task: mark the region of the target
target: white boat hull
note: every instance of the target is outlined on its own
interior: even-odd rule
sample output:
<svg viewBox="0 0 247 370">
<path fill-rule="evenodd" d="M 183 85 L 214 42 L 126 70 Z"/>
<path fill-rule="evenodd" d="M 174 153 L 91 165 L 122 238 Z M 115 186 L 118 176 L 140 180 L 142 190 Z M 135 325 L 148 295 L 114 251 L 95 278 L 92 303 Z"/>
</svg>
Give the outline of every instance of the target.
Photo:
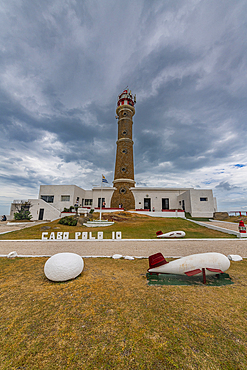
<svg viewBox="0 0 247 370">
<path fill-rule="evenodd" d="M 228 258 L 223 254 L 217 253 L 211 252 L 213 253 L 208 253 L 196 254 L 180 258 L 171 262 L 166 263 L 160 266 L 147 269 L 151 273 L 161 273 L 170 274 L 185 275 L 189 276 L 198 275 L 196 276 L 204 275 L 202 269 L 204 269 L 206 275 L 214 275 L 227 270 L 230 266 L 230 262 Z M 211 271 L 216 270 L 218 271 Z"/>
<path fill-rule="evenodd" d="M 185 236 L 185 232 L 183 231 L 171 231 L 173 232 L 169 232 L 164 234 L 157 235 L 157 238 L 180 238 Z"/>
</svg>

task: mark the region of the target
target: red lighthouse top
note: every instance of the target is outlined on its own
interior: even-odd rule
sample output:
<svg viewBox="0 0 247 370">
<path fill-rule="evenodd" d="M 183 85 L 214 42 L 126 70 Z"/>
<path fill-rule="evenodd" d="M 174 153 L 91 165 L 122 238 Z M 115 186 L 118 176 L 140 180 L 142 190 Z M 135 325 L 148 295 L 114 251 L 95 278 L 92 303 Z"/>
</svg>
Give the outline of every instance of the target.
<svg viewBox="0 0 247 370">
<path fill-rule="evenodd" d="M 136 102 L 136 94 L 133 99 L 133 96 L 129 90 L 130 89 L 125 89 L 118 97 L 117 107 L 118 106 L 125 105 L 129 105 L 134 107 L 134 105 Z"/>
</svg>

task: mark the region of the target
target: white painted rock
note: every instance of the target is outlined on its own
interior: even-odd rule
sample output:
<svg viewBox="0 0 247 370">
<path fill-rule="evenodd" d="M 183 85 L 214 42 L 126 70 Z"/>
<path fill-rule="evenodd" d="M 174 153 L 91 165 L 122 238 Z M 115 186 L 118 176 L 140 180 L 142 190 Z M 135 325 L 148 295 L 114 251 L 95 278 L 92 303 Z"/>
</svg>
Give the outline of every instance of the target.
<svg viewBox="0 0 247 370">
<path fill-rule="evenodd" d="M 114 259 L 119 259 L 123 257 L 123 256 L 119 254 L 115 254 L 111 257 Z"/>
<path fill-rule="evenodd" d="M 171 231 L 173 232 L 164 233 L 166 234 L 157 235 L 158 238 L 180 238 L 185 236 L 185 232 L 183 231 Z"/>
<path fill-rule="evenodd" d="M 241 261 L 244 259 L 239 255 L 234 255 L 232 254 L 227 256 L 230 261 Z"/>
<path fill-rule="evenodd" d="M 134 257 L 130 256 L 125 256 L 124 259 L 129 260 L 134 260 Z"/>
<path fill-rule="evenodd" d="M 80 275 L 84 267 L 84 262 L 82 258 L 78 255 L 73 253 L 58 253 L 49 258 L 46 262 L 44 268 L 44 273 L 48 279 L 53 281 L 60 282 L 70 280 L 75 278 Z"/>
<path fill-rule="evenodd" d="M 7 256 L 7 258 L 13 258 L 17 257 L 17 252 L 15 251 L 10 252 Z"/>
</svg>

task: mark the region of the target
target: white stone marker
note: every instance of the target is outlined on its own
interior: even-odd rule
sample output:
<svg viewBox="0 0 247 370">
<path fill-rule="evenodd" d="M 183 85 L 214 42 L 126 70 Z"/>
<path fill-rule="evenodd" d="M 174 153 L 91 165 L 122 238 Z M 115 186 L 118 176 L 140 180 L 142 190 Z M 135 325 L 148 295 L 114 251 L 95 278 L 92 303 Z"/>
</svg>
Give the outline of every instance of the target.
<svg viewBox="0 0 247 370">
<path fill-rule="evenodd" d="M 84 266 L 84 262 L 82 258 L 78 255 L 74 253 L 58 253 L 49 258 L 46 262 L 44 268 L 44 273 L 48 279 L 56 282 L 60 282 L 70 280 L 75 278 L 80 275 L 83 270 Z"/>
</svg>

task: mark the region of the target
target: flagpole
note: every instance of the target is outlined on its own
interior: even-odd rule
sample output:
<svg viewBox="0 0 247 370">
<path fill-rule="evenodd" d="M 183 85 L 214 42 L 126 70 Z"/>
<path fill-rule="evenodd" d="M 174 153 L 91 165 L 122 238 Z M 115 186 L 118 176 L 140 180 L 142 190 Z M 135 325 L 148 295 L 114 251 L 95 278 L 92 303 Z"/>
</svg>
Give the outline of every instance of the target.
<svg viewBox="0 0 247 370">
<path fill-rule="evenodd" d="M 100 206 L 100 220 L 101 222 L 101 218 L 102 204 L 102 179 L 101 181 L 101 193 Z"/>
<path fill-rule="evenodd" d="M 101 195 L 100 204 L 100 212 L 99 219 L 101 222 L 101 218 L 102 206 L 102 190 L 103 180 L 103 176 L 102 174 L 101 185 L 101 192 L 100 197 Z"/>
<path fill-rule="evenodd" d="M 108 182 L 104 176 L 102 174 L 101 187 L 101 191 L 100 206 L 100 222 L 101 220 L 102 214 L 103 200 L 102 195 L 103 185 L 103 181 L 104 183 L 108 183 Z M 105 206 L 105 199 L 104 201 L 104 208 Z"/>
</svg>

